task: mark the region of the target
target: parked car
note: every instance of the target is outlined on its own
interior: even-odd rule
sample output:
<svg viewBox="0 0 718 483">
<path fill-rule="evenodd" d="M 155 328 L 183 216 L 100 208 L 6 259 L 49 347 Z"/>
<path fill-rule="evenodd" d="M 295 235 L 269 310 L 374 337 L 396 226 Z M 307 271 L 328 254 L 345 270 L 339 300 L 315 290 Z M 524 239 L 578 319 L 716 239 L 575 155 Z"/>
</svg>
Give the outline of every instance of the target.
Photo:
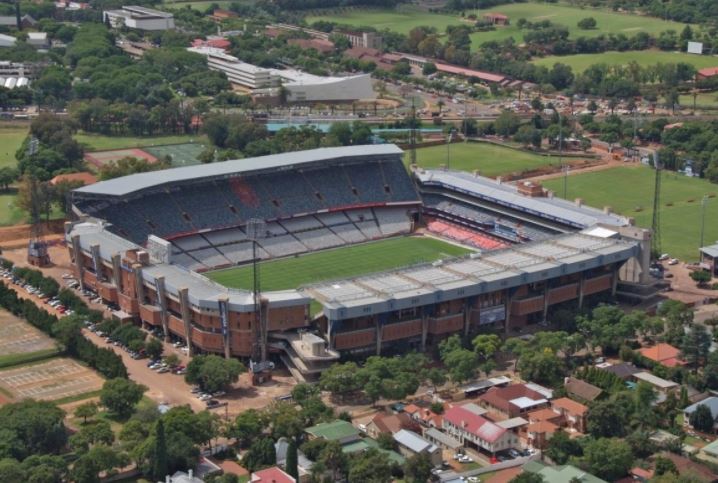
<svg viewBox="0 0 718 483">
<path fill-rule="evenodd" d="M 206 407 L 209 409 L 215 408 L 219 406 L 220 406 L 220 402 L 218 400 L 214 399 L 209 399 L 211 400 L 206 401 Z"/>
</svg>

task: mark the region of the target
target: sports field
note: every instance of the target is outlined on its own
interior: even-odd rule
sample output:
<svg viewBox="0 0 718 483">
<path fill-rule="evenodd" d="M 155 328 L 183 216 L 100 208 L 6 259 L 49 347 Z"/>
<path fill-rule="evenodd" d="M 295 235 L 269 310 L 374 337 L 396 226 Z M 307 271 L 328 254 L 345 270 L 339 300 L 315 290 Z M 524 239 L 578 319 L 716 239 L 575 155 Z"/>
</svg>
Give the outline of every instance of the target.
<svg viewBox="0 0 718 483">
<path fill-rule="evenodd" d="M 98 151 L 85 153 L 84 158 L 87 162 L 98 168 L 99 168 L 109 163 L 114 162 L 127 157 L 131 157 L 145 160 L 149 163 L 153 163 L 157 162 L 157 158 L 148 153 L 143 150 L 134 148 L 128 149 L 119 149 L 103 151 Z"/>
<path fill-rule="evenodd" d="M 693 55 L 676 52 L 652 51 L 645 51 L 607 52 L 596 54 L 582 54 L 563 56 L 550 56 L 533 60 L 532 63 L 545 66 L 550 68 L 556 63 L 561 63 L 571 66 L 575 73 L 582 72 L 592 65 L 598 64 L 619 65 L 626 65 L 634 61 L 643 66 L 681 62 L 692 65 L 697 69 L 718 66 L 718 57 Z"/>
<path fill-rule="evenodd" d="M 139 147 L 146 147 L 170 144 L 178 144 L 194 142 L 203 143 L 207 143 L 207 137 L 200 135 L 178 135 L 147 137 L 117 136 L 107 136 L 81 132 L 75 135 L 75 139 L 79 142 L 86 145 L 87 151 L 100 151 Z"/>
<path fill-rule="evenodd" d="M 4 166 L 15 167 L 16 165 L 15 153 L 21 145 L 28 133 L 28 128 L 24 127 L 2 127 L 0 130 L 0 167 L 6 167 Z"/>
<path fill-rule="evenodd" d="M 661 186 L 661 229 L 662 251 L 683 260 L 695 262 L 698 258 L 698 247 L 700 243 L 701 209 L 701 200 L 704 194 L 709 196 L 705 214 L 705 234 L 704 243 L 708 244 L 718 240 L 718 226 L 715 222 L 718 217 L 718 186 L 705 180 L 664 171 Z M 652 202 L 654 190 L 655 171 L 647 167 L 619 167 L 613 169 L 569 176 L 567 199 L 583 198 L 586 203 L 595 207 L 612 206 L 614 210 L 626 216 L 634 217 L 639 226 L 650 227 L 652 220 Z M 543 182 L 546 187 L 562 193 L 562 178 Z"/>
<path fill-rule="evenodd" d="M 263 290 L 283 290 L 327 280 L 355 277 L 376 272 L 384 271 L 418 263 L 435 261 L 442 258 L 458 256 L 471 252 L 470 250 L 435 239 L 426 237 L 403 237 L 372 242 L 313 253 L 297 257 L 264 262 L 260 264 L 261 286 Z M 205 273 L 209 278 L 228 287 L 249 289 L 252 285 L 252 266 L 244 266 Z"/>
<path fill-rule="evenodd" d="M 695 100 L 696 108 L 707 108 L 718 109 L 718 92 L 708 92 L 704 93 L 699 93 Z M 693 95 L 681 95 L 679 101 L 680 105 L 688 108 L 692 108 L 694 104 L 694 100 Z"/>
<path fill-rule="evenodd" d="M 520 18 L 532 21 L 549 20 L 554 23 L 563 25 L 569 29 L 570 37 L 591 36 L 614 33 L 622 33 L 629 36 L 639 32 L 654 34 L 671 29 L 681 32 L 685 24 L 674 22 L 667 22 L 657 18 L 611 12 L 604 10 L 585 9 L 550 3 L 531 3 L 502 5 L 473 12 L 480 16 L 488 12 L 498 12 L 509 16 L 511 24 L 505 27 L 498 27 L 493 31 L 472 33 L 471 37 L 473 50 L 483 42 L 513 38 L 519 42 L 523 40 L 523 32 L 515 25 Z M 320 16 L 309 16 L 306 20 L 310 23 L 319 19 L 357 26 L 372 26 L 380 30 L 385 28 L 405 34 L 417 26 L 433 26 L 441 33 L 445 32 L 446 26 L 463 24 L 465 20 L 460 17 L 412 10 L 401 6 L 399 10 L 381 9 L 354 9 L 339 13 L 331 13 Z M 576 24 L 585 17 L 593 17 L 597 22 L 597 28 L 592 30 L 580 30 Z"/>
<path fill-rule="evenodd" d="M 473 172 L 475 170 L 479 170 L 480 174 L 490 177 L 515 173 L 547 166 L 560 164 L 558 157 L 549 157 L 487 143 L 453 143 L 450 148 L 449 156 L 451 169 Z M 429 168 L 435 168 L 447 164 L 447 145 L 441 145 L 417 149 L 417 164 L 422 167 Z M 405 162 L 409 163 L 409 152 L 405 152 Z"/>
<path fill-rule="evenodd" d="M 200 163 L 198 157 L 205 148 L 205 144 L 195 143 L 186 143 L 182 144 L 178 144 L 149 147 L 142 149 L 155 157 L 160 158 L 169 155 L 172 160 L 172 167 L 177 167 L 195 165 Z"/>
</svg>

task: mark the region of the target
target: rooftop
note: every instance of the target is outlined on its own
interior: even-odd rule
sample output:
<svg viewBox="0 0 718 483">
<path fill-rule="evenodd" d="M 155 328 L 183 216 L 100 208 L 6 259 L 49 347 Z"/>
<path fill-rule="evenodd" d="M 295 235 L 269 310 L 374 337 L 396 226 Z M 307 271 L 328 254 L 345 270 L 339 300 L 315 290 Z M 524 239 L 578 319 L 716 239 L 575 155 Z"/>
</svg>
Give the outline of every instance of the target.
<svg viewBox="0 0 718 483">
<path fill-rule="evenodd" d="M 648 372 L 640 372 L 635 374 L 634 373 L 634 377 L 640 381 L 646 382 L 660 389 L 668 389 L 680 386 L 677 383 L 663 379 L 652 374 Z"/>
<path fill-rule="evenodd" d="M 433 444 L 423 438 L 414 432 L 402 429 L 393 435 L 394 440 L 401 445 L 416 453 L 426 452 L 431 453 L 435 452 L 438 448 Z"/>
<path fill-rule="evenodd" d="M 495 387 L 490 389 L 484 394 L 479 397 L 479 400 L 504 412 L 508 413 L 512 406 L 521 409 L 527 408 L 547 403 L 545 395 L 528 387 L 526 384 L 514 384 L 504 387 Z"/>
<path fill-rule="evenodd" d="M 588 411 L 588 407 L 580 403 L 564 397 L 552 401 L 552 406 L 555 408 L 563 409 L 572 414 L 579 415 L 583 415 Z"/>
<path fill-rule="evenodd" d="M 250 483 L 296 483 L 296 480 L 278 467 L 272 467 L 254 472 L 251 476 Z"/>
<path fill-rule="evenodd" d="M 603 391 L 599 388 L 591 384 L 579 379 L 571 377 L 567 377 L 564 386 L 569 395 L 574 395 L 583 400 L 588 401 L 593 401 L 600 396 Z"/>
<path fill-rule="evenodd" d="M 700 248 L 700 251 L 705 254 L 711 257 L 718 258 L 718 243 L 711 245 Z"/>
<path fill-rule="evenodd" d="M 444 420 L 449 422 L 455 426 L 480 438 L 491 443 L 497 441 L 507 430 L 470 411 L 461 406 L 454 406 L 444 413 Z"/>
<path fill-rule="evenodd" d="M 553 483 L 572 483 L 578 481 L 585 483 L 606 483 L 606 481 L 587 473 L 576 467 L 570 465 L 558 466 L 551 466 L 535 461 L 531 461 L 523 466 L 524 471 L 541 475 L 545 481 Z"/>
<path fill-rule="evenodd" d="M 606 367 L 599 367 L 603 370 L 614 374 L 620 378 L 625 380 L 634 374 L 642 371 L 631 363 L 624 363 L 626 362 L 618 364 L 605 366 Z"/>
<path fill-rule="evenodd" d="M 225 177 L 272 169 L 287 168 L 317 164 L 331 160 L 337 160 L 350 157 L 354 158 L 367 156 L 398 155 L 402 154 L 402 150 L 392 144 L 355 146 L 323 148 L 221 162 L 195 166 L 189 166 L 136 174 L 104 181 L 80 188 L 74 192 L 83 194 L 113 196 L 125 196 L 146 189 L 179 182 L 218 177 Z"/>
<path fill-rule="evenodd" d="M 685 365 L 687 363 L 680 358 L 681 351 L 669 344 L 665 343 L 659 343 L 654 346 L 644 348 L 637 350 L 640 354 L 649 359 L 659 363 L 664 366 L 669 367 L 673 367 Z"/>
<path fill-rule="evenodd" d="M 627 218 L 584 205 L 580 206 L 573 202 L 558 198 L 546 197 L 529 197 L 519 194 L 516 186 L 473 174 L 455 171 L 437 170 L 418 170 L 417 175 L 422 184 L 435 184 L 444 185 L 494 203 L 523 211 L 542 217 L 583 229 L 599 224 L 611 226 L 625 226 L 629 224 Z"/>
<path fill-rule="evenodd" d="M 322 423 L 306 429 L 305 431 L 315 437 L 331 441 L 339 440 L 354 437 L 359 439 L 359 430 L 350 423 L 342 420 L 337 420 L 335 421 L 326 423 Z"/>
<path fill-rule="evenodd" d="M 713 396 L 698 402 L 687 407 L 683 410 L 684 414 L 690 414 L 694 412 L 698 407 L 698 406 L 703 405 L 709 408 L 714 419 L 714 420 L 718 420 L 718 397 Z"/>
</svg>

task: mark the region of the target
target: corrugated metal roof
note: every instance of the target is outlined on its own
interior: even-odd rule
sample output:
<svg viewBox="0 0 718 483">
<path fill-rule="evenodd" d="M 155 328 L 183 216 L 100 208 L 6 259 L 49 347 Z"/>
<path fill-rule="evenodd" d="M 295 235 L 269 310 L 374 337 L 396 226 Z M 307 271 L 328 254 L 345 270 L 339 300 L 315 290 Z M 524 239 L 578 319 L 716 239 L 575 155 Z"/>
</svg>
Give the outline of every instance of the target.
<svg viewBox="0 0 718 483">
<path fill-rule="evenodd" d="M 402 429 L 393 435 L 394 440 L 398 442 L 401 445 L 409 449 L 415 453 L 419 453 L 426 451 L 430 453 L 436 450 L 437 447 L 414 432 Z"/>
<path fill-rule="evenodd" d="M 341 160 L 342 158 L 384 155 L 400 155 L 404 152 L 395 145 L 390 144 L 322 148 L 272 155 L 193 166 L 182 167 L 130 175 L 101 182 L 74 190 L 78 193 L 112 196 L 123 196 L 149 188 L 179 182 L 205 178 L 219 177 L 270 169 L 287 168 L 298 165 L 317 164 L 331 159 Z"/>
</svg>

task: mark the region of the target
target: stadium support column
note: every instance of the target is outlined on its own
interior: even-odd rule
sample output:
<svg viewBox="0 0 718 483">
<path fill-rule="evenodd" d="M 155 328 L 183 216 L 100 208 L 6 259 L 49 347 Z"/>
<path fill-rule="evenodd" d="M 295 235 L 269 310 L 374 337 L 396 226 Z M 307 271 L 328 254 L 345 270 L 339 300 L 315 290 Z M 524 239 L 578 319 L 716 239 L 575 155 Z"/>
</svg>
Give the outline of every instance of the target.
<svg viewBox="0 0 718 483">
<path fill-rule="evenodd" d="M 376 329 L 376 354 L 377 356 L 381 355 L 382 335 L 382 324 L 379 317 L 375 315 Z"/>
<path fill-rule="evenodd" d="M 470 299 L 466 298 L 464 302 L 464 337 L 469 336 L 470 322 L 471 316 L 470 318 L 471 308 Z"/>
<path fill-rule="evenodd" d="M 79 284 L 80 290 L 85 290 L 84 277 L 84 269 L 82 261 L 83 256 L 81 247 L 80 243 L 80 239 L 79 235 L 74 235 L 71 240 L 73 250 L 76 273 Z"/>
<path fill-rule="evenodd" d="M 611 293 L 612 297 L 616 296 L 617 287 L 619 275 L 619 268 L 616 264 L 612 269 L 612 282 Z"/>
<path fill-rule="evenodd" d="M 224 352 L 225 359 L 229 359 L 231 357 L 230 346 L 229 320 L 228 307 L 229 299 L 225 296 L 218 298 L 219 311 L 220 315 L 220 324 L 222 332 Z"/>
<path fill-rule="evenodd" d="M 99 283 L 104 281 L 102 266 L 102 263 L 100 257 L 100 248 L 99 244 L 94 244 L 90 246 L 91 256 L 97 284 L 95 288 L 96 291 L 99 291 Z"/>
<path fill-rule="evenodd" d="M 135 294 L 138 305 L 144 303 L 144 290 L 142 270 L 142 265 L 138 263 L 133 265 L 133 272 L 135 280 Z"/>
<path fill-rule="evenodd" d="M 168 323 L 167 304 L 166 298 L 165 283 L 165 277 L 157 277 L 155 281 L 156 293 L 158 303 L 161 309 L 161 321 L 163 329 L 164 335 L 164 341 L 169 343 L 170 339 L 170 335 Z"/>
<path fill-rule="evenodd" d="M 584 297 L 584 290 L 585 272 L 580 272 L 579 285 L 578 304 L 578 308 L 581 309 L 583 305 Z"/>
<path fill-rule="evenodd" d="M 180 305 L 182 320 L 184 325 L 185 333 L 185 337 L 188 348 L 188 355 L 193 357 L 194 353 L 191 337 L 191 324 L 189 303 L 188 296 L 188 288 L 181 288 L 179 291 L 179 295 Z"/>
<path fill-rule="evenodd" d="M 122 282 L 120 262 L 120 255 L 121 254 L 117 253 L 111 256 L 113 282 L 118 292 L 122 292 Z"/>
<path fill-rule="evenodd" d="M 426 310 L 422 310 L 422 318 L 421 320 L 422 324 L 421 345 L 422 351 L 425 351 L 428 333 L 429 321 L 429 314 Z"/>
<path fill-rule="evenodd" d="M 508 289 L 506 292 L 506 297 L 505 320 L 505 335 L 509 336 L 510 322 L 511 318 L 511 314 L 513 295 L 512 289 Z"/>
<path fill-rule="evenodd" d="M 549 285 L 548 281 L 544 281 L 544 304 L 542 318 L 542 322 L 545 323 L 547 322 L 547 317 L 549 305 Z"/>
</svg>

